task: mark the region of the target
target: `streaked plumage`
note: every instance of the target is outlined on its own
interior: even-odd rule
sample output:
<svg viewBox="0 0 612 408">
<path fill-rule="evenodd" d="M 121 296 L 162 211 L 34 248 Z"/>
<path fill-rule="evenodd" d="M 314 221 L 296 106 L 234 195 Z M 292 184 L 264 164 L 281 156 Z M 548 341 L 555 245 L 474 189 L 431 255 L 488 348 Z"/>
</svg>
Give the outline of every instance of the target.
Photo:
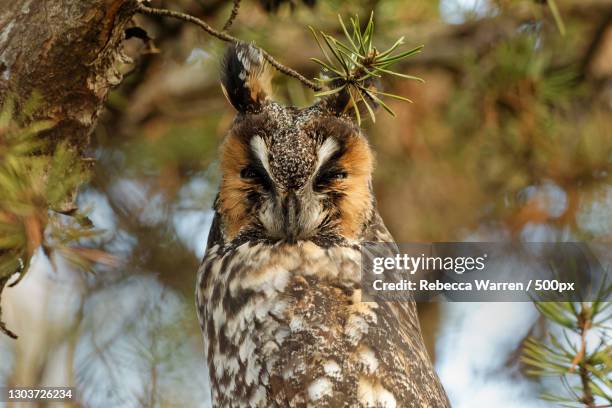
<svg viewBox="0 0 612 408">
<path fill-rule="evenodd" d="M 377 212 L 371 188 L 372 155 L 365 137 L 346 112 L 347 99 L 340 96 L 325 99 L 307 109 L 284 107 L 269 100 L 268 79 L 261 54 L 254 46 L 240 45 L 229 50 L 224 65 L 223 90 L 239 112 L 221 149 L 221 188 L 215 204 L 216 215 L 210 233 L 206 254 L 198 275 L 197 302 L 204 338 L 215 407 L 448 407 L 447 399 L 426 353 L 413 303 L 361 303 L 360 260 L 359 243 L 365 241 L 393 242 Z"/>
</svg>

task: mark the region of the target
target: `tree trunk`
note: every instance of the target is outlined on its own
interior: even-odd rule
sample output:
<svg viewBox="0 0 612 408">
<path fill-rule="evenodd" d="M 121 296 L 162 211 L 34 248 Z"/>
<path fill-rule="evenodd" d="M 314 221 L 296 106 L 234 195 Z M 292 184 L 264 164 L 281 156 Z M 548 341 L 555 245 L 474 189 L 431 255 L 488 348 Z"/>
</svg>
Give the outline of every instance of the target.
<svg viewBox="0 0 612 408">
<path fill-rule="evenodd" d="M 89 139 L 110 90 L 121 82 L 125 69 L 130 61 L 122 52 L 125 28 L 129 25 L 138 5 L 137 0 L 0 0 L 0 109 L 9 98 L 15 102 L 17 113 L 36 95 L 36 104 L 32 115 L 24 120 L 49 120 L 55 123 L 53 127 L 40 135 L 48 141 L 46 148 L 51 153 L 59 142 L 67 141 L 82 157 L 89 144 Z M 41 316 L 32 316 L 31 320 L 39 324 L 37 330 L 39 336 L 25 336 L 16 346 L 26 358 L 16 362 L 13 379 L 20 385 L 35 385 L 47 361 L 45 354 L 54 342 L 49 336 L 54 328 L 45 326 Z M 42 341 L 46 343 L 46 347 L 39 347 Z M 2 279 L 0 285 L 4 286 L 6 279 Z M 73 203 L 67 202 L 66 206 L 72 207 Z"/>
<path fill-rule="evenodd" d="M 53 120 L 57 124 L 43 135 L 51 142 L 51 148 L 59 141 L 68 140 L 81 154 L 88 145 L 89 138 L 110 89 L 119 84 L 122 78 L 122 69 L 129 60 L 122 52 L 124 32 L 138 5 L 137 0 L 0 0 L 0 105 L 9 97 L 14 98 L 18 110 L 35 94 L 41 96 L 33 119 Z"/>
</svg>

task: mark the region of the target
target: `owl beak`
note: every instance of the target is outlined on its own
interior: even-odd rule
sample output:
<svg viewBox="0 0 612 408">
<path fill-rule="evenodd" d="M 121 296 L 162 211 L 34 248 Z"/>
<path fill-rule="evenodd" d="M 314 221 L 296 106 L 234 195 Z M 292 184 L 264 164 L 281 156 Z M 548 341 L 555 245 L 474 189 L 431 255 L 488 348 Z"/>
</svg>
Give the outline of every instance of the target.
<svg viewBox="0 0 612 408">
<path fill-rule="evenodd" d="M 286 195 L 283 201 L 283 216 L 285 223 L 285 227 L 287 239 L 291 242 L 294 242 L 300 236 L 300 224 L 299 219 L 300 207 L 300 203 L 295 191 L 293 190 L 289 190 Z"/>
</svg>

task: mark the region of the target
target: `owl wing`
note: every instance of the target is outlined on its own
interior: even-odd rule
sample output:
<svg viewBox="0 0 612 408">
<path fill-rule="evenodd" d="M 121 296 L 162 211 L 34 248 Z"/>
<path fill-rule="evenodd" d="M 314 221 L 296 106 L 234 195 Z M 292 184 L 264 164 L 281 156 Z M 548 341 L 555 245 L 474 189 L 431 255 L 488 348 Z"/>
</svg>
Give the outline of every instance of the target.
<svg viewBox="0 0 612 408">
<path fill-rule="evenodd" d="M 329 407 L 450 407 L 449 402 L 431 363 L 423 341 L 414 302 L 362 302 L 359 284 L 353 287 L 346 287 L 344 282 L 318 279 L 310 276 L 299 276 L 293 278 L 286 293 L 291 299 L 286 325 L 290 330 L 282 346 L 270 377 L 269 398 L 279 406 L 300 407 L 306 406 Z M 392 238 L 377 212 L 364 239 L 372 241 L 392 242 Z M 390 247 L 388 256 L 395 254 Z"/>
<path fill-rule="evenodd" d="M 381 216 L 376 208 L 374 208 L 369 225 L 367 227 L 362 237 L 362 241 L 368 242 L 372 242 L 393 243 L 395 242 L 391 234 L 384 223 Z"/>
<path fill-rule="evenodd" d="M 207 240 L 206 250 L 205 253 L 212 247 L 216 245 L 222 246 L 224 241 L 222 227 L 222 222 L 220 214 L 216 211 L 215 211 L 212 223 L 210 228 L 209 233 Z"/>
</svg>

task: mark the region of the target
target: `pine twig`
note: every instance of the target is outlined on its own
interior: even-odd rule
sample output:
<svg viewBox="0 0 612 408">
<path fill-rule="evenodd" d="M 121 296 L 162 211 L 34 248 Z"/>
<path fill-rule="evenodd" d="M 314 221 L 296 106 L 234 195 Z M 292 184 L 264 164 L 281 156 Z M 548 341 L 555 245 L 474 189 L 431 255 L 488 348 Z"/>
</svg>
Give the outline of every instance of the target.
<svg viewBox="0 0 612 408">
<path fill-rule="evenodd" d="M 589 408 L 595 407 L 594 403 L 595 403 L 594 397 L 590 385 L 589 371 L 582 363 L 579 367 L 579 372 L 583 394 L 581 401 L 583 403 Z"/>
<path fill-rule="evenodd" d="M 139 4 L 138 11 L 143 14 L 164 17 L 169 17 L 178 19 L 195 24 L 212 36 L 222 41 L 237 44 L 244 43 L 243 41 L 225 32 L 219 31 L 200 19 L 185 13 L 164 9 L 152 8 Z M 266 51 L 261 49 L 262 54 L 269 63 L 280 72 L 288 76 L 295 78 L 311 89 L 318 91 L 322 89 L 319 85 L 308 79 L 294 70 L 282 64 L 275 59 Z"/>
<path fill-rule="evenodd" d="M 238 14 L 241 2 L 241 0 L 234 0 L 233 5 L 233 9 L 232 7 L 231 13 L 223 27 L 223 31 L 227 31 L 230 28 Z"/>
<path fill-rule="evenodd" d="M 577 367 L 581 367 L 586 351 L 586 337 L 588 330 L 590 327 L 590 322 L 584 319 L 584 308 L 579 316 L 579 320 L 580 342 L 580 347 L 577 353 L 574 357 L 571 362 L 570 372 L 574 373 Z"/>
<path fill-rule="evenodd" d="M 589 372 L 584 361 L 584 357 L 586 350 L 586 335 L 591 326 L 591 320 L 589 314 L 583 305 L 578 318 L 580 337 L 581 335 L 581 345 L 579 350 L 572 363 L 572 370 L 575 366 L 573 365 L 577 363 L 583 394 L 581 403 L 582 402 L 588 407 L 594 407 L 595 401 L 592 390 L 591 389 Z"/>
<path fill-rule="evenodd" d="M 371 85 L 384 75 L 392 75 L 406 79 L 411 79 L 423 82 L 423 79 L 390 70 L 390 67 L 399 61 L 418 53 L 422 50 L 423 46 L 419 46 L 407 51 L 399 52 L 398 48 L 404 43 L 404 37 L 399 38 L 391 47 L 384 51 L 378 51 L 373 42 L 374 36 L 374 17 L 372 12 L 366 25 L 363 28 L 358 16 L 350 19 L 352 34 L 348 30 L 341 16 L 337 16 L 345 37 L 345 43 L 330 35 L 309 27 L 326 61 L 315 58 L 310 59 L 320 65 L 325 76 L 318 80 L 334 88 L 314 95 L 317 96 L 329 95 L 341 92 L 347 92 L 352 101 L 352 105 L 358 124 L 362 121 L 357 103 L 361 102 L 367 109 L 371 119 L 375 123 L 375 115 L 370 103 L 382 106 L 390 115 L 395 116 L 395 112 L 380 98 L 384 96 L 407 102 L 412 102 L 404 97 L 380 91 L 376 87 Z"/>
</svg>

